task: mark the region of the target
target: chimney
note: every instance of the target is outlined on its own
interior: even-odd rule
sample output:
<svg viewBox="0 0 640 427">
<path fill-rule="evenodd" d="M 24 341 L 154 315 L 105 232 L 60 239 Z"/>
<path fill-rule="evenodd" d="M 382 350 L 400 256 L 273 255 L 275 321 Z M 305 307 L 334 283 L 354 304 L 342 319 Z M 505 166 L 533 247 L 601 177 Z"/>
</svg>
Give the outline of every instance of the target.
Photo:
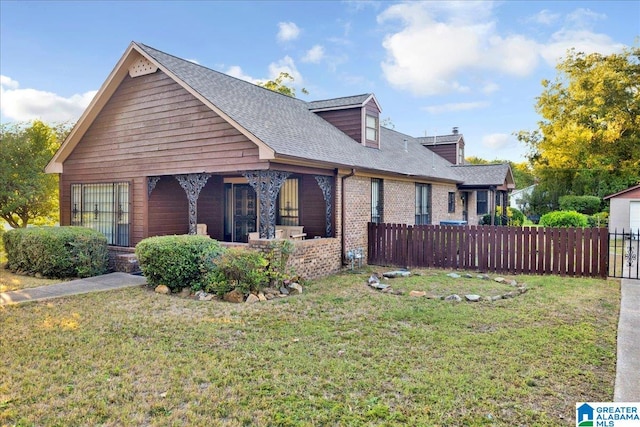
<svg viewBox="0 0 640 427">
<path fill-rule="evenodd" d="M 452 134 L 456 135 L 460 132 L 458 132 L 458 127 L 453 127 L 452 132 Z"/>
</svg>

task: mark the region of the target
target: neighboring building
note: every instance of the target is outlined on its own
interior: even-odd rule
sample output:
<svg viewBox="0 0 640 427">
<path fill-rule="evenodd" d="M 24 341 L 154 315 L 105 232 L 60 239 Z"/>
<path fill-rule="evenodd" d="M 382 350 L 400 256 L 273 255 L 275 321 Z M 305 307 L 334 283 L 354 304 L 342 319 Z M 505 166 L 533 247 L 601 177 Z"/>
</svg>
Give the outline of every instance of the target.
<svg viewBox="0 0 640 427">
<path fill-rule="evenodd" d="M 423 146 L 425 138 L 415 138 L 380 126 L 381 107 L 373 94 L 310 102 L 288 97 L 137 43 L 131 44 L 47 167 L 47 172 L 60 174 L 60 224 L 94 227 L 107 236 L 112 252 L 129 252 L 141 239 L 156 235 L 195 233 L 199 230 L 223 242 L 246 242 L 255 231 L 262 238 L 272 238 L 281 227 L 302 227 L 310 254 L 322 254 L 330 261 L 323 273 L 335 271 L 342 263 L 348 250 L 366 247 L 368 221 L 413 224 L 436 224 L 444 220 L 466 220 L 473 225 L 497 203 L 507 206 L 507 194 L 514 186 L 509 164 L 480 166 L 458 165 L 460 156 L 448 160 Z M 311 277 L 318 268 L 310 255 L 303 262 Z M 464 144 L 461 134 L 456 139 L 457 149 Z"/>
<path fill-rule="evenodd" d="M 509 198 L 510 202 L 510 207 L 517 209 L 523 212 L 527 210 L 528 206 L 528 202 L 527 200 L 531 195 L 537 184 L 533 184 L 533 185 L 520 189 L 513 190 L 510 194 Z"/>
<path fill-rule="evenodd" d="M 604 200 L 610 200 L 609 232 L 617 231 L 622 233 L 623 229 L 626 232 L 632 231 L 635 233 L 640 233 L 640 184 L 619 192 L 605 197 Z"/>
</svg>

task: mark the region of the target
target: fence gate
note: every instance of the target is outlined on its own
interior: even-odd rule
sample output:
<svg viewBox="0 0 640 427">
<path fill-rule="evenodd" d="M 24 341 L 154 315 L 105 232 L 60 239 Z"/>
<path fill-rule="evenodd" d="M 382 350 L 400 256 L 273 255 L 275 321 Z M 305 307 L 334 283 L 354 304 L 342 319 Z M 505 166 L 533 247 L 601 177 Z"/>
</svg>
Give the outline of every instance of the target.
<svg viewBox="0 0 640 427">
<path fill-rule="evenodd" d="M 616 229 L 613 233 L 609 233 L 609 276 L 619 278 L 640 279 L 640 265 L 639 261 L 640 255 L 640 229 L 635 230 L 618 232 Z"/>
</svg>

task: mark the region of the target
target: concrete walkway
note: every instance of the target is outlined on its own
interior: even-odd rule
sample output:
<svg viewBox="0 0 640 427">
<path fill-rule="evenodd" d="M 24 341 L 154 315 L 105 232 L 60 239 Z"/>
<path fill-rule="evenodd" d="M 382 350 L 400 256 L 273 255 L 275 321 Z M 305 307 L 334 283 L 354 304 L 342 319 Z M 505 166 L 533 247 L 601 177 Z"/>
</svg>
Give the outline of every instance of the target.
<svg viewBox="0 0 640 427">
<path fill-rule="evenodd" d="M 146 279 L 142 276 L 138 276 L 119 272 L 99 276 L 74 280 L 57 284 L 8 292 L 0 293 L 0 305 L 15 304 L 80 294 L 92 292 L 106 291 L 146 284 Z"/>
<path fill-rule="evenodd" d="M 617 362 L 614 395 L 614 402 L 640 402 L 640 280 L 628 279 L 621 279 L 621 302 L 617 341 Z"/>
</svg>

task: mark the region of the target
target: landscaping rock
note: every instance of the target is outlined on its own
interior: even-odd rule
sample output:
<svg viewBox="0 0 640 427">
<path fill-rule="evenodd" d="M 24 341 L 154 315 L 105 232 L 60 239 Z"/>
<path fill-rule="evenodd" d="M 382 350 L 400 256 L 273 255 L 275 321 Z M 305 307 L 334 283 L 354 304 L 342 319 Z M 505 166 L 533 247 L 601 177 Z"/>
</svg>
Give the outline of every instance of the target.
<svg viewBox="0 0 640 427">
<path fill-rule="evenodd" d="M 397 271 L 392 271 L 384 273 L 383 274 L 384 277 L 390 278 L 405 277 L 409 277 L 411 274 L 411 272 L 404 270 L 395 270 Z"/>
<path fill-rule="evenodd" d="M 225 301 L 233 303 L 240 303 L 244 301 L 244 295 L 239 291 L 235 289 L 223 295 L 224 302 Z"/>
<path fill-rule="evenodd" d="M 453 301 L 458 302 L 462 301 L 462 299 L 459 295 L 455 294 L 453 294 L 444 298 L 445 301 Z"/>
<path fill-rule="evenodd" d="M 155 287 L 155 292 L 160 294 L 164 294 L 166 295 L 171 293 L 170 289 L 165 285 L 159 285 Z"/>
<path fill-rule="evenodd" d="M 473 278 L 473 275 L 472 275 L 468 273 L 467 272 L 464 276 L 465 278 L 469 278 L 469 279 Z"/>
<path fill-rule="evenodd" d="M 462 277 L 458 274 L 453 272 L 446 275 L 449 277 L 454 278 L 458 278 Z"/>
<path fill-rule="evenodd" d="M 249 294 L 249 295 L 246 300 L 245 303 L 252 304 L 256 303 L 260 301 L 259 297 L 253 294 Z"/>
<path fill-rule="evenodd" d="M 391 287 L 389 286 L 391 285 L 383 284 L 377 282 L 369 285 L 375 289 L 381 290 L 385 290 Z"/>
<path fill-rule="evenodd" d="M 465 299 L 468 301 L 472 302 L 476 302 L 480 301 L 481 297 L 480 295 L 472 294 L 468 294 L 470 295 L 465 295 Z"/>
<path fill-rule="evenodd" d="M 509 283 L 510 285 L 516 287 L 514 286 L 518 286 L 518 282 L 515 280 L 511 280 Z"/>
<path fill-rule="evenodd" d="M 424 291 L 420 291 L 412 290 L 411 292 L 410 290 L 409 296 L 414 297 L 422 297 L 426 296 L 426 292 Z"/>
<path fill-rule="evenodd" d="M 286 286 L 281 286 L 279 290 L 280 292 L 278 293 L 285 295 L 289 295 L 290 291 L 289 290 Z"/>
<path fill-rule="evenodd" d="M 498 283 L 505 283 L 506 281 L 507 280 L 502 277 L 498 277 L 494 278 L 494 281 Z"/>
<path fill-rule="evenodd" d="M 300 284 L 294 282 L 293 284 L 292 282 L 289 286 L 290 295 L 302 294 L 303 290 L 302 286 Z"/>
<path fill-rule="evenodd" d="M 186 287 L 182 289 L 179 295 L 180 295 L 180 297 L 186 298 L 190 297 L 191 293 L 191 289 L 187 287 Z"/>
<path fill-rule="evenodd" d="M 490 276 L 486 274 L 480 274 L 476 276 L 478 279 L 485 280 L 490 280 Z"/>
<path fill-rule="evenodd" d="M 261 292 L 257 294 L 258 298 L 261 302 L 264 302 L 268 300 L 265 295 L 265 294 Z"/>
<path fill-rule="evenodd" d="M 379 280 L 376 274 L 375 273 L 371 275 L 368 280 L 369 285 L 372 285 L 374 283 L 379 283 Z"/>
</svg>

